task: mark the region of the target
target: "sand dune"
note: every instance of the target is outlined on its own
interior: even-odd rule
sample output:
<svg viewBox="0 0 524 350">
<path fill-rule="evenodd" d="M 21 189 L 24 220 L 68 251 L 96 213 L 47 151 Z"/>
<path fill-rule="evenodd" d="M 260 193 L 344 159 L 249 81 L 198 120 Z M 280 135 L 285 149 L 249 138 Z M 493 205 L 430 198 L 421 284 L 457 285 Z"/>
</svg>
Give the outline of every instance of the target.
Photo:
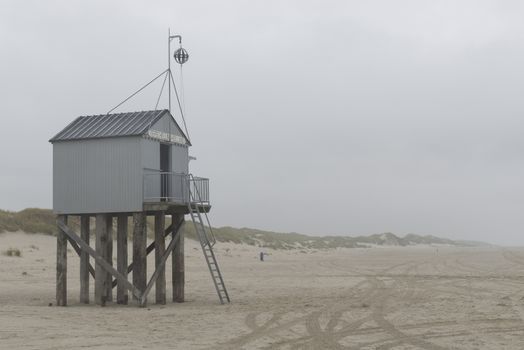
<svg viewBox="0 0 524 350">
<path fill-rule="evenodd" d="M 22 258 L 0 255 L 0 349 L 71 349 L 80 348 L 115 349 L 384 349 L 524 349 L 524 249 L 438 247 L 407 247 L 360 249 L 341 249 L 326 251 L 271 251 L 265 262 L 258 261 L 258 249 L 251 246 L 228 244 L 217 244 L 218 256 L 232 300 L 232 305 L 219 305 L 207 270 L 196 242 L 186 240 L 187 303 L 155 306 L 153 291 L 147 308 L 113 305 L 105 307 L 79 305 L 78 259 L 72 250 L 69 254 L 69 307 L 49 307 L 49 302 L 54 304 L 55 260 L 56 241 L 53 237 L 35 234 L 0 233 L 0 252 L 11 247 L 21 249 Z"/>
</svg>

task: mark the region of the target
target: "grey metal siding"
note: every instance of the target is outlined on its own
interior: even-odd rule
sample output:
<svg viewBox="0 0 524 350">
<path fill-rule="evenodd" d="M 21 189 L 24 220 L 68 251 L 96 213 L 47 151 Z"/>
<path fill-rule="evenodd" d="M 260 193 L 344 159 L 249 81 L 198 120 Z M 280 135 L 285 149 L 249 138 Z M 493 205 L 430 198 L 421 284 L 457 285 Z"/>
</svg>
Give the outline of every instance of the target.
<svg viewBox="0 0 524 350">
<path fill-rule="evenodd" d="M 171 167 L 173 172 L 176 173 L 188 174 L 188 147 L 176 144 L 171 145 Z M 187 186 L 188 182 L 186 177 L 179 178 L 183 181 L 177 181 L 177 177 L 174 177 L 171 189 L 173 198 L 183 198 L 187 200 L 189 197 L 188 187 Z"/>
<path fill-rule="evenodd" d="M 142 210 L 142 166 L 141 137 L 122 137 L 102 139 L 58 142 L 53 145 L 53 209 L 56 214 L 71 214 L 117 212 L 133 212 Z"/>
<path fill-rule="evenodd" d="M 160 147 L 158 141 L 144 138 L 141 138 L 141 150 L 142 164 L 142 168 L 156 171 L 160 171 Z"/>
<path fill-rule="evenodd" d="M 189 161 L 188 156 L 188 147 L 176 144 L 171 145 L 171 163 L 172 171 L 177 173 L 181 173 L 188 174 L 188 165 Z"/>
<path fill-rule="evenodd" d="M 159 174 L 160 170 L 160 146 L 159 142 L 154 140 L 143 138 L 141 141 L 141 159 L 144 176 L 143 184 L 144 186 L 144 196 L 147 201 L 157 201 L 154 199 L 160 198 L 160 190 L 161 186 L 160 184 L 161 178 Z"/>
<path fill-rule="evenodd" d="M 173 119 L 170 115 L 166 113 L 155 123 L 150 127 L 152 128 L 150 129 L 159 131 L 176 135 L 182 137 L 186 138 L 185 137 L 183 133 L 175 123 Z"/>
</svg>

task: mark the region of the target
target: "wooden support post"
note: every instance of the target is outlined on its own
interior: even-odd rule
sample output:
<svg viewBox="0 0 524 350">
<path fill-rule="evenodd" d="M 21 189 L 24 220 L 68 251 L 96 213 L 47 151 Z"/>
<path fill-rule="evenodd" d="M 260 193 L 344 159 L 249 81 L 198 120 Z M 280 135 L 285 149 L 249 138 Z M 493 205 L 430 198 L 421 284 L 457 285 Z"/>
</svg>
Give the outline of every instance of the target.
<svg viewBox="0 0 524 350">
<path fill-rule="evenodd" d="M 59 227 L 57 234 L 57 250 L 56 255 L 57 259 L 56 270 L 56 306 L 67 306 L 67 237 L 63 230 Z M 57 219 L 58 224 L 62 223 L 65 224 L 67 223 L 67 216 L 63 215 L 59 215 Z"/>
<path fill-rule="evenodd" d="M 165 212 L 156 212 L 155 215 L 155 267 L 158 271 L 158 277 L 156 281 L 155 287 L 156 293 L 156 304 L 166 304 L 166 286 L 165 269 L 165 265 L 160 266 L 162 258 L 164 254 L 165 250 L 165 240 L 164 236 L 165 224 Z"/>
<path fill-rule="evenodd" d="M 113 218 L 110 214 L 106 214 L 107 234 L 107 244 L 106 248 L 107 248 L 105 257 L 107 262 L 113 267 Z M 112 278 L 111 274 L 107 271 L 106 276 L 107 281 L 103 284 L 106 286 L 106 302 L 113 302 L 112 289 Z"/>
<path fill-rule="evenodd" d="M 96 214 L 96 253 L 99 255 L 107 262 L 107 214 Z M 99 262 L 96 262 L 95 269 L 95 302 L 99 305 L 105 306 L 107 299 L 107 273 Z"/>
<path fill-rule="evenodd" d="M 184 214 L 172 214 L 172 225 L 174 230 L 178 229 L 179 235 L 178 241 L 175 246 L 172 255 L 172 276 L 173 298 L 173 302 L 184 302 L 185 269 L 184 260 L 184 237 L 183 230 Z M 175 239 L 177 231 L 172 231 L 172 239 Z"/>
<path fill-rule="evenodd" d="M 178 232 L 169 244 L 164 254 L 161 258 L 159 262 L 158 268 L 156 269 L 147 285 L 145 290 L 142 294 L 140 298 L 140 306 L 144 306 L 146 302 L 148 293 L 149 293 L 153 285 L 159 277 L 160 273 L 165 266 L 167 260 L 171 254 L 180 236 L 180 230 Z"/>
<path fill-rule="evenodd" d="M 90 265 L 89 260 L 89 254 L 84 251 L 80 251 L 80 303 L 89 304 L 89 269 Z M 81 238 L 85 243 L 89 245 L 90 237 L 90 217 L 87 215 L 82 215 L 81 218 L 80 228 L 81 230 Z"/>
<path fill-rule="evenodd" d="M 128 263 L 128 241 L 127 237 L 128 233 L 128 225 L 127 214 L 119 214 L 117 218 L 117 271 L 119 272 L 127 279 L 128 275 L 128 271 L 127 267 Z M 117 304 L 128 304 L 128 292 L 126 288 L 123 283 L 117 281 Z"/>
<path fill-rule="evenodd" d="M 147 260 L 146 247 L 147 241 L 146 214 L 143 212 L 133 214 L 134 231 L 133 232 L 133 284 L 142 294 L 145 290 L 147 282 Z M 140 305 L 145 306 L 145 302 Z"/>
</svg>

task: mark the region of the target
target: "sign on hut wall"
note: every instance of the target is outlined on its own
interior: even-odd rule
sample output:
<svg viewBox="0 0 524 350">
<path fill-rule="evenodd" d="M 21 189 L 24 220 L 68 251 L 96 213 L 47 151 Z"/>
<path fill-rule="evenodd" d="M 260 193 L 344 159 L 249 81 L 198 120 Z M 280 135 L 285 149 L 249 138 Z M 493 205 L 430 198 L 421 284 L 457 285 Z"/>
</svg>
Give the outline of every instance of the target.
<svg viewBox="0 0 524 350">
<path fill-rule="evenodd" d="M 164 132 L 156 130 L 149 130 L 147 134 L 150 138 L 161 141 L 168 142 L 177 143 L 185 145 L 187 144 L 185 138 L 181 136 Z"/>
</svg>

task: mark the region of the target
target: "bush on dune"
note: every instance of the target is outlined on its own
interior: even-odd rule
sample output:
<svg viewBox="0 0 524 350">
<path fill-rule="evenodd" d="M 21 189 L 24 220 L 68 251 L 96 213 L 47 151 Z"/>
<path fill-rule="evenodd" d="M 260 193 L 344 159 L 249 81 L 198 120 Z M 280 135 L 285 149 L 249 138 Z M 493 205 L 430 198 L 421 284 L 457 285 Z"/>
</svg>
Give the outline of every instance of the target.
<svg viewBox="0 0 524 350">
<path fill-rule="evenodd" d="M 21 257 L 21 251 L 19 249 L 15 248 L 9 248 L 8 250 L 4 251 L 4 255 L 12 257 Z"/>
</svg>

